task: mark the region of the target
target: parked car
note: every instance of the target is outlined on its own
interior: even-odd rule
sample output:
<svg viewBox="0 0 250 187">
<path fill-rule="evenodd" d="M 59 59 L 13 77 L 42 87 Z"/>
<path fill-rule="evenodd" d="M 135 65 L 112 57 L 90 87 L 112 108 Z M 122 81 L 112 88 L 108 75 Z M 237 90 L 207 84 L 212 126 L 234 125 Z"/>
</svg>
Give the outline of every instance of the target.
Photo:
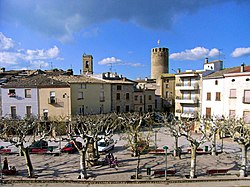
<svg viewBox="0 0 250 187">
<path fill-rule="evenodd" d="M 100 141 L 99 139 L 97 146 L 98 144 L 98 151 L 101 152 L 107 152 L 113 149 L 114 149 L 114 147 L 116 142 L 112 139 L 101 139 Z"/>
<path fill-rule="evenodd" d="M 48 142 L 44 140 L 39 140 L 35 142 L 30 145 L 29 148 L 30 153 L 44 153 L 48 152 L 49 149 Z M 53 149 L 51 150 L 50 148 L 51 152 Z"/>
<path fill-rule="evenodd" d="M 72 141 L 68 142 L 62 149 L 61 152 L 68 153 L 70 154 L 73 153 L 77 152 L 77 148 L 76 148 L 74 143 L 72 142 L 74 141 Z M 78 147 L 82 147 L 82 143 L 77 141 L 76 143 Z"/>
</svg>

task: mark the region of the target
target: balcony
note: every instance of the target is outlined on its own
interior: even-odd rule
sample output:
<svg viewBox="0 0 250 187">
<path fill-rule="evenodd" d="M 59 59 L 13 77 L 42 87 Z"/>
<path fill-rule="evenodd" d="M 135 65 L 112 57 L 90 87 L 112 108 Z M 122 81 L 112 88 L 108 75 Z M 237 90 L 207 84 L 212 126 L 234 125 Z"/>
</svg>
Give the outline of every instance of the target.
<svg viewBox="0 0 250 187">
<path fill-rule="evenodd" d="M 184 118 L 197 118 L 198 116 L 198 112 L 194 111 L 195 112 L 185 112 L 181 114 L 181 117 Z"/>
<path fill-rule="evenodd" d="M 51 104 L 56 104 L 57 103 L 57 99 L 55 97 L 52 97 L 48 98 L 48 103 Z"/>
<path fill-rule="evenodd" d="M 183 98 L 179 96 L 177 96 L 175 101 L 176 103 L 187 104 L 195 104 L 199 103 L 199 98 L 198 97 L 192 98 Z"/>
<path fill-rule="evenodd" d="M 183 83 L 176 83 L 176 89 L 183 90 L 198 90 L 199 88 L 199 84 L 197 83 L 193 84 Z"/>
<path fill-rule="evenodd" d="M 16 97 L 16 94 L 14 93 L 8 93 L 8 96 L 11 97 Z"/>
</svg>

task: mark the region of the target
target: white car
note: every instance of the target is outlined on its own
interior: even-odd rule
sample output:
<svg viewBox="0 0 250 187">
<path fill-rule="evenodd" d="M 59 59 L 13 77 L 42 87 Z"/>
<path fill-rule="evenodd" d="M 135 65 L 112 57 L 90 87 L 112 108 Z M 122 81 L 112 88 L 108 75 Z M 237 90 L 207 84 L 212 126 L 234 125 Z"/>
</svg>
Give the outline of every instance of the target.
<svg viewBox="0 0 250 187">
<path fill-rule="evenodd" d="M 98 151 L 101 152 L 107 152 L 113 149 L 114 149 L 114 147 L 116 142 L 112 139 L 107 140 L 101 139 L 100 141 L 99 139 L 97 146 L 98 144 Z"/>
</svg>

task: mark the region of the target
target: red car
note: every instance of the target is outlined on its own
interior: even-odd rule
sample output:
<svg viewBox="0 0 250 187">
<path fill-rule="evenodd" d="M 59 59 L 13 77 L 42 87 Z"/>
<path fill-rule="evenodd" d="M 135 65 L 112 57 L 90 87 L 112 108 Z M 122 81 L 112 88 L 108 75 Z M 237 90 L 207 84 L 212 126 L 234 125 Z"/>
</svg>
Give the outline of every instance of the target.
<svg viewBox="0 0 250 187">
<path fill-rule="evenodd" d="M 68 153 L 70 154 L 73 153 L 77 152 L 77 149 L 74 144 L 72 140 L 71 142 L 69 142 L 62 148 L 61 152 Z M 82 147 L 82 143 L 80 142 L 76 142 L 77 146 L 81 148 Z"/>
</svg>

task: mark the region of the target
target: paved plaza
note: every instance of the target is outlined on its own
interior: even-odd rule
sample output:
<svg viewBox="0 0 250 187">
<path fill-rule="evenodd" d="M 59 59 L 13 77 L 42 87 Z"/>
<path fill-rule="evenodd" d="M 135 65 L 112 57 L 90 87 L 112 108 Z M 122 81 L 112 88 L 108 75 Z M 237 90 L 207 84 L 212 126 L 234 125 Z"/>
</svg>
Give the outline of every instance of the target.
<svg viewBox="0 0 250 187">
<path fill-rule="evenodd" d="M 237 177 L 241 156 L 241 152 L 238 145 L 229 139 L 224 139 L 224 152 L 216 156 L 213 156 L 209 154 L 199 155 L 197 157 L 197 167 L 196 172 L 197 176 L 197 180 L 222 179 L 240 179 Z M 49 155 L 43 155 L 31 154 L 31 158 L 35 172 L 39 180 L 77 180 L 79 173 L 79 160 L 80 158 L 78 153 L 72 154 L 68 154 L 66 153 L 59 156 Z M 112 152 L 118 159 L 119 168 L 111 168 L 107 165 L 104 166 L 100 165 L 87 168 L 90 176 L 89 181 L 132 181 L 131 176 L 135 174 L 135 170 L 137 163 L 137 157 L 131 157 L 131 152 L 126 146 L 126 138 L 115 133 L 114 137 L 117 141 L 115 148 Z M 165 169 L 165 155 L 155 155 L 145 154 L 141 156 L 140 166 L 142 179 L 138 180 L 155 181 L 165 181 L 164 177 L 156 178 L 153 174 L 154 171 L 160 169 Z M 174 176 L 168 176 L 168 180 L 175 181 L 185 180 L 190 181 L 184 176 L 189 175 L 190 167 L 190 154 L 183 154 L 181 158 L 175 157 L 174 158 L 170 153 L 167 158 L 167 165 L 169 170 L 173 169 L 177 171 Z M 9 161 L 9 165 L 14 165 L 18 171 L 18 176 L 2 176 L 6 179 L 27 179 L 28 175 L 24 157 L 16 154 L 10 155 L 2 155 L 2 158 L 7 157 Z M 158 148 L 165 146 L 169 146 L 169 151 L 173 150 L 173 138 L 164 134 L 164 129 L 160 129 L 156 136 L 156 143 L 155 140 L 155 136 L 153 136 L 150 146 L 154 146 L 155 142 Z M 250 186 L 250 180 L 246 181 L 238 181 L 218 183 L 214 182 L 213 186 L 224 186 Z M 228 175 L 222 175 L 208 176 L 205 172 L 209 169 L 229 169 Z M 127 184 L 94 184 L 81 184 L 81 186 L 124 186 Z M 188 147 L 188 143 L 184 138 L 180 138 L 179 145 L 185 151 Z M 167 186 L 192 186 L 191 183 L 177 183 L 179 184 L 171 183 Z M 163 186 L 167 185 L 163 183 L 155 184 L 141 184 L 143 186 Z M 151 172 L 149 176 L 146 171 L 146 167 L 151 167 Z M 208 184 L 204 182 L 199 183 L 194 183 L 198 186 L 203 186 Z M 218 151 L 221 147 L 221 140 L 218 140 Z M 40 185 L 39 184 L 31 184 L 26 184 L 26 186 L 38 186 Z M 61 186 L 56 184 L 48 184 L 45 186 Z M 210 146 L 210 144 L 206 143 L 200 147 Z M 66 186 L 78 186 L 78 184 L 70 184 Z M 128 184 L 132 187 L 139 185 L 139 184 Z M 22 186 L 25 184 L 15 184 L 15 186 Z M 104 158 L 105 154 L 100 156 Z M 62 145 L 66 143 L 65 141 Z M 5 186 L 10 186 L 10 184 Z"/>
</svg>

